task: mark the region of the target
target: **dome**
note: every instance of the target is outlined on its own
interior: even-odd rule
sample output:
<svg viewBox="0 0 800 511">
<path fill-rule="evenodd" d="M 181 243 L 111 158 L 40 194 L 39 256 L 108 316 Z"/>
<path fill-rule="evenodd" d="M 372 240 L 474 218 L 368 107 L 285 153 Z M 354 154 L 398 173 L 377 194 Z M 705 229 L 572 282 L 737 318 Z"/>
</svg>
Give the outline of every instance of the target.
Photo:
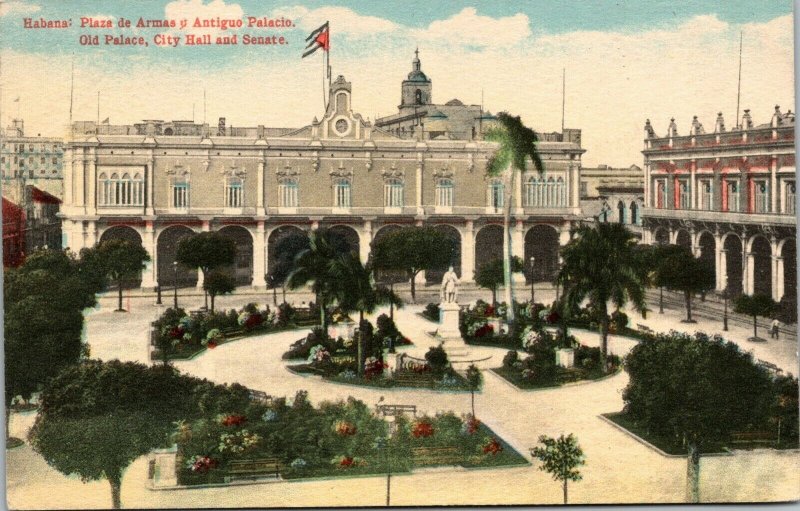
<svg viewBox="0 0 800 511">
<path fill-rule="evenodd" d="M 453 99 L 444 104 L 446 105 L 444 106 L 464 106 L 464 104 L 459 100 L 457 99 Z"/>
<path fill-rule="evenodd" d="M 420 70 L 415 70 L 408 74 L 407 81 L 418 82 L 429 82 L 429 80 L 425 73 Z"/>
</svg>

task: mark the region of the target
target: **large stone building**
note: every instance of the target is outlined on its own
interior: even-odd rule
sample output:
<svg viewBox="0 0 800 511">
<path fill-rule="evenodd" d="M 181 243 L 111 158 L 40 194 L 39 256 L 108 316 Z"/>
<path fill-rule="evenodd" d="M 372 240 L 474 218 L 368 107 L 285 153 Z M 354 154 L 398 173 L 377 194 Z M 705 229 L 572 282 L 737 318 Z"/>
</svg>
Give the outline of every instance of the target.
<svg viewBox="0 0 800 511">
<path fill-rule="evenodd" d="M 595 167 L 582 167 L 580 173 L 580 202 L 583 215 L 601 222 L 613 222 L 623 224 L 638 236 L 642 236 L 642 211 L 644 204 L 644 170 L 635 164 L 624 168 L 615 168 L 608 165 L 599 165 Z"/>
<path fill-rule="evenodd" d="M 238 246 L 237 277 L 240 285 L 265 286 L 277 241 L 289 233 L 322 227 L 338 230 L 365 261 L 375 239 L 404 225 L 433 225 L 454 239 L 459 251 L 453 263 L 463 280 L 472 280 L 475 268 L 502 253 L 502 215 L 507 183 L 485 176 L 485 164 L 496 145 L 477 139 L 404 138 L 373 125 L 352 110 L 351 84 L 340 75 L 331 85 L 329 107 L 321 118 L 300 129 L 226 128 L 223 118 L 215 129 L 189 122 L 146 121 L 130 126 L 100 125 L 90 122 L 75 122 L 67 145 L 63 221 L 66 246 L 75 251 L 108 238 L 121 237 L 141 242 L 153 259 L 142 275 L 141 286 L 145 287 L 199 284 L 197 271 L 173 272 L 176 244 L 182 238 L 201 231 L 218 231 L 234 239 Z M 582 155 L 578 130 L 570 130 L 572 139 L 541 142 L 545 173 L 527 171 L 512 192 L 518 206 L 513 212 L 513 249 L 527 261 L 535 255 L 537 278 L 545 279 L 558 268 L 558 246 L 568 241 L 570 227 L 580 219 L 578 175 Z"/>
<path fill-rule="evenodd" d="M 771 122 L 754 126 L 749 110 L 745 110 L 740 126 L 726 130 L 722 113 L 718 114 L 713 131 L 708 134 L 695 116 L 686 135 L 680 136 L 674 119 L 670 122 L 666 136 L 657 136 L 648 120 L 645 126 L 644 155 L 645 179 L 644 242 L 649 243 L 672 243 L 686 246 L 715 266 L 717 292 L 728 288 L 732 293 L 764 294 L 778 300 L 794 301 L 796 296 L 796 194 L 794 137 L 795 117 L 790 111 L 783 115 L 776 105 Z"/>
<path fill-rule="evenodd" d="M 58 138 L 25 136 L 24 121 L 20 119 L 14 119 L 11 125 L 0 134 L 0 173 L 4 185 L 8 185 L 10 181 L 23 178 L 28 185 L 32 185 L 50 194 L 60 198 L 63 194 L 63 140 Z"/>
</svg>

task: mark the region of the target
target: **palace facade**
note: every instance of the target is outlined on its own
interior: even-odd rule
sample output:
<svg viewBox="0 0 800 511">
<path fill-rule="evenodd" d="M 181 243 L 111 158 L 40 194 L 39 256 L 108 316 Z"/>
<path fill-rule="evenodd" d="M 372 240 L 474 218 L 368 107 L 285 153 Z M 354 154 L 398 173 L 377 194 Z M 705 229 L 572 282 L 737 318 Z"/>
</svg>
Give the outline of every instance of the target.
<svg viewBox="0 0 800 511">
<path fill-rule="evenodd" d="M 740 125 L 726 131 L 723 115 L 719 113 L 712 132 L 707 133 L 695 115 L 687 135 L 680 136 L 673 118 L 664 137 L 657 136 L 648 120 L 645 125 L 644 156 L 645 180 L 644 243 L 671 243 L 685 246 L 714 266 L 717 292 L 729 289 L 732 293 L 765 294 L 776 300 L 796 301 L 796 220 L 795 117 L 790 111 L 784 115 L 777 105 L 770 122 L 754 126 L 749 110 L 745 110 Z"/>
<path fill-rule="evenodd" d="M 558 269 L 558 248 L 569 240 L 570 227 L 581 219 L 578 188 L 581 154 L 579 130 L 571 130 L 577 141 L 544 141 L 539 143 L 546 169 L 541 175 L 531 167 L 511 191 L 503 178 L 487 178 L 484 166 L 497 145 L 478 139 L 431 139 L 422 136 L 402 137 L 371 124 L 352 110 L 352 87 L 341 75 L 331 84 L 328 109 L 321 118 L 300 129 L 227 126 L 223 117 L 216 127 L 185 121 L 149 121 L 125 126 L 79 122 L 73 124 L 66 147 L 63 217 L 64 246 L 76 251 L 115 236 L 140 242 L 153 259 L 141 277 L 141 287 L 201 284 L 197 271 L 176 270 L 173 264 L 178 240 L 202 231 L 219 231 L 237 243 L 236 277 L 238 284 L 264 288 L 277 242 L 289 233 L 324 227 L 340 232 L 363 261 L 368 258 L 371 244 L 379 237 L 402 226 L 431 225 L 450 236 L 458 248 L 453 264 L 462 280 L 472 281 L 476 268 L 503 253 L 502 208 L 512 193 L 515 200 L 512 249 L 526 261 L 535 256 L 535 269 L 525 277 L 546 280 Z"/>
</svg>

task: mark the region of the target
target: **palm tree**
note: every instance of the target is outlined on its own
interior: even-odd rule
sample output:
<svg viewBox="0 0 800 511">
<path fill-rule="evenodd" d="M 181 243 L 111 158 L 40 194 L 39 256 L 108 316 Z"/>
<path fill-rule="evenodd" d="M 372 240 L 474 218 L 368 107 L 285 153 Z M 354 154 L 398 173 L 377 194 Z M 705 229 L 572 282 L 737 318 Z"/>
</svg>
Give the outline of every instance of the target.
<svg viewBox="0 0 800 511">
<path fill-rule="evenodd" d="M 562 284 L 568 297 L 566 301 L 575 304 L 587 299 L 599 317 L 601 332 L 601 367 L 605 368 L 607 353 L 609 323 L 608 308 L 609 301 L 618 309 L 631 302 L 638 312 L 645 313 L 645 284 L 647 280 L 647 270 L 640 262 L 641 258 L 635 250 L 636 238 L 621 224 L 600 223 L 593 227 L 583 226 L 578 228 L 572 241 L 561 250 L 564 263 L 557 277 L 557 282 Z"/>
<path fill-rule="evenodd" d="M 512 272 L 511 262 L 512 254 L 512 245 L 510 225 L 512 206 L 515 188 L 516 174 L 526 171 L 526 160 L 530 158 L 536 170 L 541 173 L 544 169 L 542 161 L 537 148 L 538 136 L 534 131 L 523 124 L 519 116 L 513 116 L 505 112 L 501 112 L 497 116 L 499 124 L 489 129 L 485 135 L 485 139 L 500 144 L 497 150 L 488 160 L 486 170 L 488 176 L 508 176 L 509 186 L 504 193 L 504 240 L 505 248 L 503 256 L 504 282 L 504 297 L 507 304 L 507 319 L 511 324 L 515 320 L 513 303 Z"/>
<path fill-rule="evenodd" d="M 292 268 L 287 278 L 287 283 L 290 289 L 296 289 L 311 283 L 311 287 L 316 296 L 316 300 L 320 308 L 320 323 L 323 330 L 327 330 L 327 324 L 326 307 L 329 301 L 334 298 L 338 284 L 334 268 L 337 263 L 337 259 L 342 252 L 338 237 L 329 231 L 323 230 L 314 230 L 309 235 L 309 246 L 296 254 Z"/>
</svg>

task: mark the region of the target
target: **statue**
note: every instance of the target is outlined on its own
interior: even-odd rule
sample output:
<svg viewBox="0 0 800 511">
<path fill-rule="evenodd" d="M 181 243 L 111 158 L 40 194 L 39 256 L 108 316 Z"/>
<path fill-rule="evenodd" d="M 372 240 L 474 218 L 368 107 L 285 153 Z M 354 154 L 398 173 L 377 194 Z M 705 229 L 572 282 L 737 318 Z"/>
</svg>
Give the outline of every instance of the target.
<svg viewBox="0 0 800 511">
<path fill-rule="evenodd" d="M 459 281 L 452 265 L 450 266 L 447 272 L 444 274 L 441 286 L 441 299 L 442 303 L 456 303 L 458 296 L 458 287 Z"/>
</svg>

